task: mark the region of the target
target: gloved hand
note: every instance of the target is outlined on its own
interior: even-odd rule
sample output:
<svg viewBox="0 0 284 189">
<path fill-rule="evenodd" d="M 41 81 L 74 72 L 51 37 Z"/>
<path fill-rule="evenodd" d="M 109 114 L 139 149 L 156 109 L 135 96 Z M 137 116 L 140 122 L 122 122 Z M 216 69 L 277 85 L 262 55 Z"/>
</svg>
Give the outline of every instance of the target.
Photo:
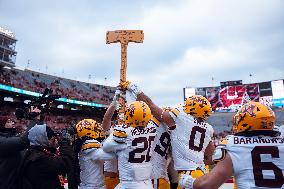
<svg viewBox="0 0 284 189">
<path fill-rule="evenodd" d="M 142 94 L 142 92 L 139 87 L 135 84 L 128 81 L 122 83 L 118 86 L 122 89 L 120 90 L 129 90 L 132 94 L 133 92 L 133 95 L 137 97 L 137 94 L 138 96 L 141 92 Z"/>
<path fill-rule="evenodd" d="M 114 96 L 111 104 L 115 106 L 116 107 L 117 107 L 119 99 L 122 94 L 122 92 L 118 87 L 115 92 L 115 95 Z"/>
<path fill-rule="evenodd" d="M 193 189 L 193 185 L 195 180 L 196 179 L 191 177 L 193 176 L 189 175 L 189 173 L 183 173 L 185 174 L 181 174 L 179 180 L 179 186 L 183 188 L 189 189 Z"/>
</svg>

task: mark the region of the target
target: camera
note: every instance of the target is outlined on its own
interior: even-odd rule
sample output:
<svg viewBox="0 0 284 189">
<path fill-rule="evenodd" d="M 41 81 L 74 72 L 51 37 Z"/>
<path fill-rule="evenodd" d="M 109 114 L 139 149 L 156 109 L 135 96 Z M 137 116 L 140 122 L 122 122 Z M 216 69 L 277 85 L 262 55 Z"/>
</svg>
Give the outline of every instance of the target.
<svg viewBox="0 0 284 189">
<path fill-rule="evenodd" d="M 15 114 L 16 118 L 19 120 L 23 119 L 27 120 L 31 120 L 35 119 L 38 115 L 46 113 L 50 111 L 50 104 L 56 100 L 57 99 L 61 98 L 61 96 L 52 94 L 53 92 L 53 90 L 47 87 L 41 97 L 32 99 L 28 104 L 16 109 Z M 37 108 L 41 111 L 39 112 L 31 112 L 31 109 L 32 107 Z"/>
</svg>

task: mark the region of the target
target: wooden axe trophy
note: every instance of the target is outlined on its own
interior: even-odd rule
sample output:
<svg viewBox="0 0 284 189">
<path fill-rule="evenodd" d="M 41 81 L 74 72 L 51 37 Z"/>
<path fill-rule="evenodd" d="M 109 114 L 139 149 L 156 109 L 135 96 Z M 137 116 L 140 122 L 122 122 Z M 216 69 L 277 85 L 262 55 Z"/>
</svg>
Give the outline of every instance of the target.
<svg viewBox="0 0 284 189">
<path fill-rule="evenodd" d="M 144 35 L 143 30 L 118 30 L 114 31 L 108 31 L 106 35 L 106 42 L 107 44 L 120 42 L 121 44 L 121 59 L 120 78 L 120 84 L 126 81 L 127 58 L 127 47 L 129 42 L 142 43 L 143 43 Z M 124 91 L 122 95 L 119 98 L 119 102 L 120 106 L 118 110 L 118 123 L 120 124 L 124 124 L 125 119 L 124 118 L 125 107 L 126 101 L 126 92 Z"/>
</svg>

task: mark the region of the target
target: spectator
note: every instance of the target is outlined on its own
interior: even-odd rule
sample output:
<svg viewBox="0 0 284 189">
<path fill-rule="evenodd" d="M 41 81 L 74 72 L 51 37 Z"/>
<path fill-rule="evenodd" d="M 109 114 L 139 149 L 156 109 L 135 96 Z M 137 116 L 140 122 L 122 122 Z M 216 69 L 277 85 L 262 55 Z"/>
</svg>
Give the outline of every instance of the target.
<svg viewBox="0 0 284 189">
<path fill-rule="evenodd" d="M 62 175 L 65 175 L 68 171 L 68 167 L 72 166 L 72 161 L 74 161 L 74 153 L 72 147 L 66 139 L 62 139 L 60 142 L 59 153 L 56 153 L 56 149 L 58 145 L 56 136 L 52 129 L 44 124 L 34 126 L 29 132 L 28 137 L 32 146 L 27 150 L 24 158 L 20 173 L 21 179 L 21 189 L 64 189 L 64 181 Z"/>
<path fill-rule="evenodd" d="M 23 154 L 23 150 L 29 147 L 29 141 L 27 135 L 27 131 L 23 136 L 17 137 L 16 134 L 16 129 L 12 127 L 14 127 L 14 122 L 9 121 L 8 123 L 6 118 L 6 120 L 2 119 L 0 125 L 0 184 L 1 188 L 6 189 L 18 189 L 19 169 L 18 170 Z"/>
</svg>

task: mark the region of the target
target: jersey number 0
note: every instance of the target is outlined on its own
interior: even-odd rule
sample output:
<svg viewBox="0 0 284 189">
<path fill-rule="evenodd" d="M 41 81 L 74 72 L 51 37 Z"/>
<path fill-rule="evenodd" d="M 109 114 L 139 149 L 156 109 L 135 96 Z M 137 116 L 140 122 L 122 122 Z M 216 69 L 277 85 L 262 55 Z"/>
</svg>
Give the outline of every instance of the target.
<svg viewBox="0 0 284 189">
<path fill-rule="evenodd" d="M 190 136 L 189 145 L 189 149 L 191 149 L 191 150 L 200 152 L 203 148 L 204 141 L 205 137 L 206 129 L 196 126 L 195 125 L 192 129 Z M 196 141 L 196 136 L 198 132 L 200 135 L 200 136 Z M 199 138 L 199 142 L 198 140 Z M 199 144 L 196 144 L 197 143 Z"/>
</svg>

